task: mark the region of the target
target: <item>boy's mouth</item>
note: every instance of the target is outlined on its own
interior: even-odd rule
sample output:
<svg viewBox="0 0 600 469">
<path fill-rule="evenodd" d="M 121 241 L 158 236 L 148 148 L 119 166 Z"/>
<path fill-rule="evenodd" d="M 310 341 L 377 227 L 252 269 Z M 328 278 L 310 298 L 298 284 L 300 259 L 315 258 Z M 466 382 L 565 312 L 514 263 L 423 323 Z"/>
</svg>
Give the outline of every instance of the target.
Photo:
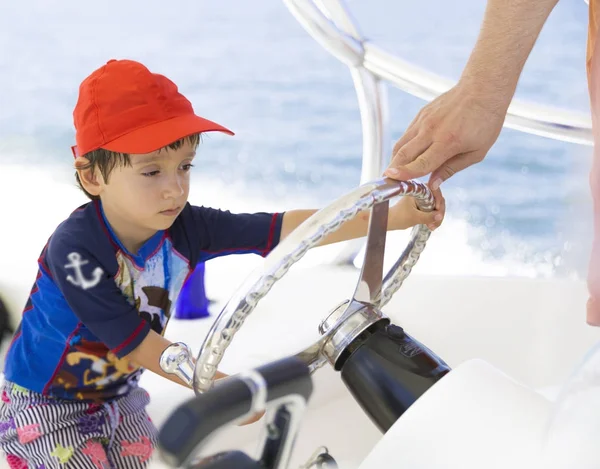
<svg viewBox="0 0 600 469">
<path fill-rule="evenodd" d="M 176 215 L 180 212 L 181 208 L 182 207 L 175 207 L 177 208 L 161 211 L 160 213 L 164 215 L 171 216 Z"/>
</svg>

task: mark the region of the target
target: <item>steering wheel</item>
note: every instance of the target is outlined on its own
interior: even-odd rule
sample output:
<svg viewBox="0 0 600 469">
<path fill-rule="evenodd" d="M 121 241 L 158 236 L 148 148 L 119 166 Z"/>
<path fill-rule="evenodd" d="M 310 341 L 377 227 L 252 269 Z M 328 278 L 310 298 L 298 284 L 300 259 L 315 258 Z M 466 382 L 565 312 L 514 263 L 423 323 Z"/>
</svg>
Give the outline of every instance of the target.
<svg viewBox="0 0 600 469">
<path fill-rule="evenodd" d="M 389 200 L 397 196 L 410 196 L 415 197 L 418 209 L 431 212 L 434 208 L 434 196 L 426 185 L 416 181 L 397 181 L 389 179 L 381 179 L 361 185 L 311 216 L 282 241 L 265 259 L 264 263 L 251 274 L 230 299 L 215 321 L 201 347 L 195 364 L 187 345 L 180 343 L 173 344 L 162 353 L 160 364 L 165 372 L 174 374 L 193 387 L 196 394 L 200 395 L 211 388 L 219 364 L 232 340 L 259 302 L 296 262 L 330 233 L 335 231 L 344 223 L 354 218 L 360 212 L 371 209 L 364 261 L 358 282 L 352 299 L 341 304 L 320 324 L 319 328 L 322 338 L 296 355 L 307 364 L 312 372 L 328 362 L 334 366 L 348 345 L 371 325 L 386 318 L 380 310 L 391 298 L 408 276 L 419 258 L 431 233 L 426 225 L 417 225 L 413 229 L 407 246 L 383 279 L 383 266 L 389 205 Z"/>
</svg>

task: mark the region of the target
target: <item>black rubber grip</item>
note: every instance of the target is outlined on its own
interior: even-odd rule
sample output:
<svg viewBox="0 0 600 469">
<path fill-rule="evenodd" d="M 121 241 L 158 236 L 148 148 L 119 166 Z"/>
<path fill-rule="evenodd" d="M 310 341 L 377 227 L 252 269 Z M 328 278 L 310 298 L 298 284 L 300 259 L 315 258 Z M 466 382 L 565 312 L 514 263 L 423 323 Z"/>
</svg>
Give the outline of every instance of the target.
<svg viewBox="0 0 600 469">
<path fill-rule="evenodd" d="M 179 406 L 163 424 L 159 432 L 159 448 L 164 458 L 171 464 L 179 466 L 188 459 L 194 450 L 212 433 L 234 420 L 247 414 L 251 409 L 253 397 L 251 390 L 246 382 L 239 377 L 233 376 L 226 379 L 204 394 L 193 398 Z M 265 365 L 255 370 L 262 376 L 267 385 L 267 403 L 291 394 L 297 394 L 308 400 L 312 392 L 312 382 L 307 365 L 295 357 L 290 357 Z"/>
<path fill-rule="evenodd" d="M 256 370 L 262 375 L 267 385 L 267 402 L 271 402 L 277 399 L 293 394 L 297 394 L 303 397 L 305 401 L 308 401 L 312 393 L 313 389 L 312 381 L 308 366 L 302 361 L 295 357 L 289 357 L 268 364 L 261 367 Z"/>
</svg>

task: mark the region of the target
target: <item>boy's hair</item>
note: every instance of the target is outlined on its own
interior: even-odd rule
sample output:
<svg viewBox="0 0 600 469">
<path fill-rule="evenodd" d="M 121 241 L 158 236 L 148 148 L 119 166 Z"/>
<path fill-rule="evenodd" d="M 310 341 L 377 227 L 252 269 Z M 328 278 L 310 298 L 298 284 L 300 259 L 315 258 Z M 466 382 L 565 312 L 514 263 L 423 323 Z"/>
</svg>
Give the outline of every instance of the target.
<svg viewBox="0 0 600 469">
<path fill-rule="evenodd" d="M 100 148 L 87 153 L 83 157 L 87 159 L 88 163 L 78 168 L 83 170 L 92 169 L 92 171 L 99 170 L 103 177 L 105 182 L 107 182 L 111 173 L 117 165 L 121 166 L 131 166 L 129 154 L 115 152 Z M 189 143 L 195 149 L 200 145 L 202 133 L 198 133 L 182 138 L 174 142 L 159 150 L 159 151 L 167 149 L 177 150 L 185 143 Z M 88 193 L 83 186 L 77 172 L 75 172 L 75 176 L 78 186 L 90 200 L 99 200 L 99 197 Z"/>
</svg>

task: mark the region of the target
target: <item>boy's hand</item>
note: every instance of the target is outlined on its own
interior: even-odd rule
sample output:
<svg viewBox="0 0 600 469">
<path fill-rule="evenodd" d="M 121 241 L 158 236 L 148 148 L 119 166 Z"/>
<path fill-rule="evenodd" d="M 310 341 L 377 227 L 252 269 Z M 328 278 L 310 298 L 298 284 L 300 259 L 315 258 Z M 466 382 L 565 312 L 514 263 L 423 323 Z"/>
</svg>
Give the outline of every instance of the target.
<svg viewBox="0 0 600 469">
<path fill-rule="evenodd" d="M 438 228 L 442 222 L 445 214 L 445 200 L 439 189 L 433 192 L 435 200 L 436 209 L 431 212 L 425 212 L 418 209 L 416 203 L 416 198 L 409 196 L 403 196 L 395 205 L 390 206 L 388 222 L 388 230 L 403 230 L 419 224 L 425 224 L 432 230 Z"/>
<path fill-rule="evenodd" d="M 241 423 L 237 425 L 239 426 L 243 426 L 251 424 L 256 422 L 262 418 L 265 414 L 265 411 L 258 413 Z"/>
</svg>

